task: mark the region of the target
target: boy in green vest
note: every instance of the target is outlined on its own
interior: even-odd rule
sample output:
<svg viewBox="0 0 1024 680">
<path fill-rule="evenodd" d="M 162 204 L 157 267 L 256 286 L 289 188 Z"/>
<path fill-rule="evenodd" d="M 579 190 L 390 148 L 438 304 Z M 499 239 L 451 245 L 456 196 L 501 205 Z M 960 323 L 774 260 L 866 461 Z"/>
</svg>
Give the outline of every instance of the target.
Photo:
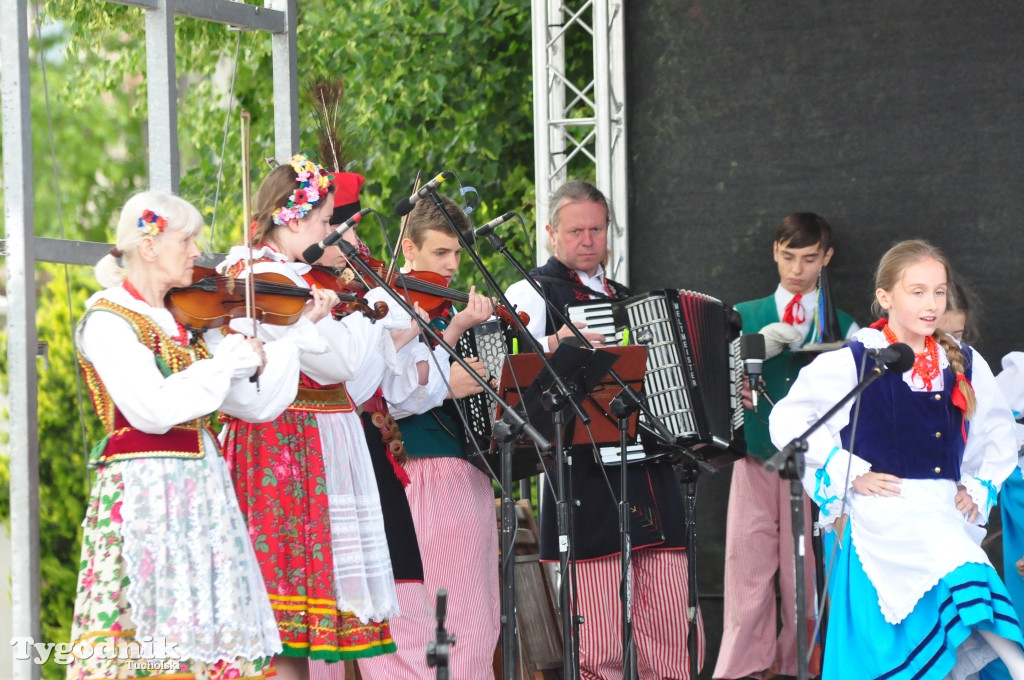
<svg viewBox="0 0 1024 680">
<path fill-rule="evenodd" d="M 745 412 L 744 432 L 749 455 L 733 465 L 727 519 L 723 637 L 713 677 L 719 679 L 797 676 L 797 660 L 793 538 L 789 506 L 790 484 L 763 465 L 776 451 L 769 438 L 768 425 L 771 403 L 762 398 L 755 409 Z M 793 351 L 851 336 L 858 328 L 852 317 L 838 310 L 830 320 L 832 304 L 820 287 L 820 274 L 833 255 L 830 225 L 817 214 L 804 212 L 789 215 L 778 225 L 772 250 L 780 281 L 773 295 L 736 305 L 744 333 L 764 333 L 768 350 L 763 367 L 765 390 L 773 403 L 784 397 L 802 367 L 816 355 L 813 351 Z M 808 606 L 805 635 L 814 628 L 814 561 L 812 551 L 806 551 L 805 582 Z M 775 577 L 777 571 L 783 611 L 781 632 L 777 632 Z M 810 537 L 810 502 L 804 495 L 805 537 Z M 840 338 L 826 338 L 826 328 L 838 325 Z"/>
</svg>

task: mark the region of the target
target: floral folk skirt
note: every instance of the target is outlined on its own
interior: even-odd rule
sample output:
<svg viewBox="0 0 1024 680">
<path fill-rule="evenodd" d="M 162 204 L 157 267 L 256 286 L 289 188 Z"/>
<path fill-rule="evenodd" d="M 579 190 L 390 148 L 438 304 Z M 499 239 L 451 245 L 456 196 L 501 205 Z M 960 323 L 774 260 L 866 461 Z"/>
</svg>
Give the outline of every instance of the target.
<svg viewBox="0 0 1024 680">
<path fill-rule="evenodd" d="M 353 612 L 339 609 L 334 576 L 335 569 L 326 472 L 315 413 L 289 410 L 272 423 L 255 424 L 229 419 L 221 434 L 224 453 L 258 559 L 280 633 L 284 656 L 317 659 L 331 662 L 395 652 L 387 621 L 362 620 Z"/>
<path fill-rule="evenodd" d="M 152 458 L 109 463 L 99 469 L 93 484 L 86 514 L 71 639 L 74 654 L 67 669 L 67 678 L 262 678 L 275 673 L 270 659 L 282 650 L 274 618 L 224 461 L 215 455 L 200 459 Z"/>
</svg>

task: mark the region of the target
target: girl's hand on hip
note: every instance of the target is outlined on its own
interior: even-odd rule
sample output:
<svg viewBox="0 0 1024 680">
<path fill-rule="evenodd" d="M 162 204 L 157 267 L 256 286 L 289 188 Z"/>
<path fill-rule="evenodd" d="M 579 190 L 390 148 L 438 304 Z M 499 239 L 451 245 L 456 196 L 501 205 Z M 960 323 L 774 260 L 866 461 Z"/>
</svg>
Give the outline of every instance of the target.
<svg viewBox="0 0 1024 680">
<path fill-rule="evenodd" d="M 900 495 L 900 486 L 903 480 L 897 476 L 886 473 L 881 473 L 870 471 L 853 480 L 852 486 L 855 491 L 863 495 L 878 496 L 887 496 L 891 497 Z"/>
</svg>

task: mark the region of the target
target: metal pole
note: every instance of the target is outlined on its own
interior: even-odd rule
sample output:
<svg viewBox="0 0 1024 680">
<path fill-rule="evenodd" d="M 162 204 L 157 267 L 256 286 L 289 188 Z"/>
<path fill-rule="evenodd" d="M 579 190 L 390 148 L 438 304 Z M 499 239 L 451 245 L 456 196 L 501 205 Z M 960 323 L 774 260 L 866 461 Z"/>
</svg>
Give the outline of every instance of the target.
<svg viewBox="0 0 1024 680">
<path fill-rule="evenodd" d="M 2 110 L 3 170 L 8 308 L 8 362 L 10 395 L 10 475 L 12 636 L 41 641 L 40 616 L 40 574 L 37 382 L 38 378 L 35 358 L 37 346 L 35 276 L 32 139 L 31 130 L 27 0 L 0 0 L 0 16 L 7 17 L 0 25 L 0 103 Z M 41 668 L 33 662 L 31 658 L 13 660 L 11 677 L 15 680 L 38 680 Z"/>
<path fill-rule="evenodd" d="M 150 187 L 155 190 L 178 193 L 180 178 L 180 165 L 178 152 L 176 74 L 174 31 L 175 14 L 172 0 L 158 0 L 156 8 L 146 10 L 145 14 L 148 108 L 149 165 Z"/>
<path fill-rule="evenodd" d="M 297 53 L 296 38 L 297 8 L 295 0 L 266 0 L 265 5 L 285 13 L 284 32 L 271 34 L 274 100 L 275 157 L 282 162 L 286 162 L 294 154 L 299 152 L 300 137 L 299 133 Z"/>
</svg>

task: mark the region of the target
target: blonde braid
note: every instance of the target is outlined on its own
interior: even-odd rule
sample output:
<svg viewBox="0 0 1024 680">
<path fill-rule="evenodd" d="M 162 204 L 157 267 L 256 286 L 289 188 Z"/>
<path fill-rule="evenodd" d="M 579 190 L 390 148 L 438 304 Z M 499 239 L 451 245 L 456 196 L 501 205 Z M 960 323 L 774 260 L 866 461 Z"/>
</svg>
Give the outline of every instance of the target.
<svg viewBox="0 0 1024 680">
<path fill-rule="evenodd" d="M 965 364 L 965 358 L 959 346 L 954 339 L 944 332 L 936 330 L 933 337 L 944 349 L 952 371 L 956 376 L 966 375 Z M 970 381 L 958 379 L 954 389 L 959 389 L 964 398 L 967 408 L 964 417 L 968 421 L 974 414 L 977 406 L 976 396 Z"/>
</svg>

